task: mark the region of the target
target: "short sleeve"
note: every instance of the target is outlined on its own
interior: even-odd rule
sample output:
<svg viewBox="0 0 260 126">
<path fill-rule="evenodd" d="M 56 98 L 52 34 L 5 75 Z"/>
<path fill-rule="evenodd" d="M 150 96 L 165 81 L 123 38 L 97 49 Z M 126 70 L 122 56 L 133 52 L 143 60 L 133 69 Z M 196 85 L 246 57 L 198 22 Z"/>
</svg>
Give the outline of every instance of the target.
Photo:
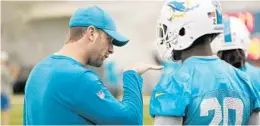
<svg viewBox="0 0 260 126">
<path fill-rule="evenodd" d="M 190 77 L 187 73 L 184 73 L 178 72 L 172 75 L 170 74 L 167 76 L 162 77 L 152 92 L 150 102 L 150 114 L 152 117 L 159 116 L 185 116 L 185 110 L 187 106 L 190 102 L 191 96 L 191 92 L 189 87 L 188 84 Z"/>
</svg>

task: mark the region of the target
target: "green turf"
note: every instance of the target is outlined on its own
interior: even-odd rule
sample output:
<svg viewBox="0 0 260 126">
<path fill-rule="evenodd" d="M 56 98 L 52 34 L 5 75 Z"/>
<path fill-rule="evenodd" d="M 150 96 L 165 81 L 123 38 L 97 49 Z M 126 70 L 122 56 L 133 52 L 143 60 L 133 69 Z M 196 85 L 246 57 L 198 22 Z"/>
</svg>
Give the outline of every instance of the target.
<svg viewBox="0 0 260 126">
<path fill-rule="evenodd" d="M 12 101 L 11 117 L 10 122 L 11 125 L 22 125 L 23 115 L 23 103 L 22 105 L 23 97 L 21 96 L 13 96 Z M 153 120 L 152 119 L 149 115 L 149 109 L 148 105 L 145 105 L 144 108 L 144 124 L 147 125 L 151 125 L 153 124 Z"/>
<path fill-rule="evenodd" d="M 13 125 L 22 125 L 22 121 L 23 117 L 22 118 L 23 114 L 23 105 L 21 104 L 13 104 L 12 107 L 11 111 L 11 115 L 10 124 Z"/>
<path fill-rule="evenodd" d="M 143 122 L 144 120 L 144 125 L 152 125 L 153 123 L 153 118 L 151 118 L 151 116 L 149 114 L 149 107 L 150 106 L 146 105 L 144 107 L 144 117 Z"/>
</svg>

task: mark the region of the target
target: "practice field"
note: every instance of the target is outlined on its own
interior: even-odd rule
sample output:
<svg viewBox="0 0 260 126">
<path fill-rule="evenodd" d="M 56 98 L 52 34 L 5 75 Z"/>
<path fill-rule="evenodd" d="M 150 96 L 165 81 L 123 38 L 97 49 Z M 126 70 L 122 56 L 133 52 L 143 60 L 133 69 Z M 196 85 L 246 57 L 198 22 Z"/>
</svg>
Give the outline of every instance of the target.
<svg viewBox="0 0 260 126">
<path fill-rule="evenodd" d="M 12 97 L 12 106 L 11 115 L 10 124 L 13 125 L 22 125 L 23 115 L 23 96 L 21 95 L 16 95 Z M 151 125 L 153 124 L 153 120 L 149 115 L 149 107 L 148 105 L 149 101 L 149 97 L 144 97 L 144 105 L 145 103 L 144 110 L 144 125 Z"/>
</svg>

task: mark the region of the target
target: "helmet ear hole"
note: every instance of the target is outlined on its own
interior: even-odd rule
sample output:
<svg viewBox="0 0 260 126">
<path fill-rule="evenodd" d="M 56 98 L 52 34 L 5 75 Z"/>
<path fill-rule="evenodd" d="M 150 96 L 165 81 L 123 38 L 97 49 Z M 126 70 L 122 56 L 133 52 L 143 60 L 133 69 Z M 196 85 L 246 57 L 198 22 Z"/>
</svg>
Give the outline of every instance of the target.
<svg viewBox="0 0 260 126">
<path fill-rule="evenodd" d="M 179 33 L 180 36 L 184 36 L 185 34 L 185 29 L 186 28 L 182 27 L 179 32 Z"/>
</svg>

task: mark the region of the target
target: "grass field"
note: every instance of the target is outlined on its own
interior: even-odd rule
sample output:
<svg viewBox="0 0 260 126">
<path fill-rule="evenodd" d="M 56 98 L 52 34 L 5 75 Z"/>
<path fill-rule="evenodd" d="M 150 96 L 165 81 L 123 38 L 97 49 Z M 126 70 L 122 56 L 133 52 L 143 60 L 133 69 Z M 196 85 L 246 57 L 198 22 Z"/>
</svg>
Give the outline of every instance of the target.
<svg viewBox="0 0 260 126">
<path fill-rule="evenodd" d="M 13 125 L 22 125 L 23 115 L 23 96 L 21 95 L 16 95 L 12 97 L 12 104 L 11 115 L 10 124 Z M 153 124 L 153 120 L 149 115 L 149 108 L 147 104 L 149 100 L 149 97 L 144 97 L 144 104 L 145 102 L 144 111 L 144 125 L 151 125 Z"/>
</svg>

